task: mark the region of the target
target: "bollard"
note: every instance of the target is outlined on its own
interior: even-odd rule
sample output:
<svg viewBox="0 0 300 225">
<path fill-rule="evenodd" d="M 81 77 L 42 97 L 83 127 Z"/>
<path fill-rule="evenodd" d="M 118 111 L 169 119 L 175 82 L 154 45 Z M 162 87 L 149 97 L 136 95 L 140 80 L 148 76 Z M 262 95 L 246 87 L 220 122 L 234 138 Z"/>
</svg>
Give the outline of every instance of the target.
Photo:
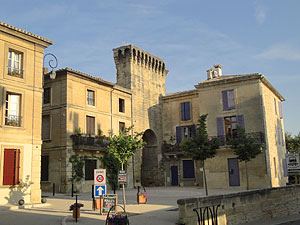
<svg viewBox="0 0 300 225">
<path fill-rule="evenodd" d="M 53 196 L 55 196 L 55 183 L 53 183 Z"/>
<path fill-rule="evenodd" d="M 75 195 L 76 197 L 75 212 L 75 220 L 77 224 L 77 216 L 78 218 L 77 212 L 77 208 L 78 204 L 77 199 L 77 195 Z"/>
</svg>

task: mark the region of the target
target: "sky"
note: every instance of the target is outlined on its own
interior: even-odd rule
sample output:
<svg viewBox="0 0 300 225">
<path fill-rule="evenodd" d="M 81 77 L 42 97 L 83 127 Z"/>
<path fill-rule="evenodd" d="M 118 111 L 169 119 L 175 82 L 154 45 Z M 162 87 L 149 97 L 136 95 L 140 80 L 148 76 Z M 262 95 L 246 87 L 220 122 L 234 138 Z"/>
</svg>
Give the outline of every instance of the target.
<svg viewBox="0 0 300 225">
<path fill-rule="evenodd" d="M 149 1 L 137 0 L 50 0 L 46 1 L 36 0 L 13 0 L 7 1 L 1 0 L 0 17 L 1 21 L 46 38 L 55 42 L 45 51 L 55 54 L 59 61 L 58 69 L 68 67 L 116 83 L 116 70 L 114 62 L 112 49 L 126 44 L 132 44 L 154 55 L 163 59 L 169 72 L 166 81 L 166 92 L 170 93 L 187 90 L 194 89 L 194 85 L 206 79 L 206 70 L 212 68 L 213 64 L 222 64 L 223 75 L 262 73 L 287 100 L 283 103 L 283 111 L 285 127 L 285 131 L 295 135 L 300 132 L 300 121 L 299 117 L 300 105 L 300 9 L 300 0 L 225 0 L 213 0 L 209 1 L 199 0 L 153 0 Z"/>
</svg>

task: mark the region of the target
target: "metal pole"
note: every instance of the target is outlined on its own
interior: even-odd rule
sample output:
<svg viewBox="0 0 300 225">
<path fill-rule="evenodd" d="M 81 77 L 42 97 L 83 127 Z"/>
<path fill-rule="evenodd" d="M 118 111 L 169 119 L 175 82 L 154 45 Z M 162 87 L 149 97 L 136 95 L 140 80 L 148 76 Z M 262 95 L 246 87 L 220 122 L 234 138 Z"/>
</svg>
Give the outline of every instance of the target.
<svg viewBox="0 0 300 225">
<path fill-rule="evenodd" d="M 55 196 L 55 183 L 53 183 L 53 196 Z"/>
<path fill-rule="evenodd" d="M 72 185 L 71 192 L 72 197 L 74 197 L 74 185 L 72 181 Z"/>
<path fill-rule="evenodd" d="M 92 207 L 95 212 L 95 204 L 94 191 L 94 185 L 92 185 L 92 202 L 93 200 Z"/>
<path fill-rule="evenodd" d="M 75 195 L 76 197 L 75 210 L 75 220 L 77 224 L 77 195 Z"/>
</svg>

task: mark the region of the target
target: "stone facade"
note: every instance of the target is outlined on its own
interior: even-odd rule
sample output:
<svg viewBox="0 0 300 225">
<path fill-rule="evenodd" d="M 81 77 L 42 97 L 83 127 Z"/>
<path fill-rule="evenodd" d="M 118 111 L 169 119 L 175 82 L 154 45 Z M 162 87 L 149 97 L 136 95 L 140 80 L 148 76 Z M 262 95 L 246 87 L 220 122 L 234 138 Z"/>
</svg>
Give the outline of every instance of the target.
<svg viewBox="0 0 300 225">
<path fill-rule="evenodd" d="M 25 203 L 40 203 L 41 199 L 40 179 L 41 149 L 41 126 L 42 104 L 42 95 L 43 91 L 42 87 L 43 77 L 42 70 L 44 49 L 53 43 L 46 39 L 28 32 L 0 22 L 0 108 L 0 204 L 16 204 L 20 199 L 24 199 Z"/>
</svg>

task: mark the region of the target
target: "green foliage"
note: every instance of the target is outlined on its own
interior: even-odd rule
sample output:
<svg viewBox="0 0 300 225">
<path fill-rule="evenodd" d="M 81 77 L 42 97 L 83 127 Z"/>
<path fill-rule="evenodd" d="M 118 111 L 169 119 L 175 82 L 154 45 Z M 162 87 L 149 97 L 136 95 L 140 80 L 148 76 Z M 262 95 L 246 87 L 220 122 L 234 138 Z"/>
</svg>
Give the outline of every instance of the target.
<svg viewBox="0 0 300 225">
<path fill-rule="evenodd" d="M 104 167 L 107 171 L 107 177 L 109 185 L 115 190 L 118 184 L 118 172 L 121 168 L 121 165 L 118 159 L 113 156 L 115 155 L 108 153 L 110 152 L 106 152 L 106 153 L 101 159 L 101 161 Z"/>
<path fill-rule="evenodd" d="M 72 155 L 69 159 L 69 163 L 71 163 L 72 167 L 72 172 L 70 180 L 73 184 L 74 183 L 78 182 L 82 180 L 84 176 L 83 167 L 85 163 L 85 161 L 84 161 L 86 157 L 75 154 L 76 155 Z"/>
<path fill-rule="evenodd" d="M 285 138 L 286 148 L 288 151 L 289 152 L 299 152 L 300 154 L 300 132 L 299 134 L 294 136 L 294 137 L 289 133 L 285 133 Z"/>
<path fill-rule="evenodd" d="M 240 161 L 244 161 L 247 162 L 251 160 L 251 158 L 255 158 L 256 156 L 257 155 L 261 153 L 264 146 L 263 144 L 258 143 L 257 144 L 253 138 L 247 136 L 243 127 L 238 126 L 237 129 L 237 136 L 229 141 L 229 144 L 234 151 Z"/>
<path fill-rule="evenodd" d="M 218 138 L 214 138 L 210 140 L 209 139 L 208 137 L 206 124 L 207 114 L 203 115 L 201 115 L 198 120 L 199 124 L 196 129 L 196 135 L 191 137 L 190 139 L 184 139 L 180 145 L 180 147 L 187 155 L 191 157 L 195 160 L 200 160 L 204 161 L 208 158 L 213 158 L 216 153 L 216 149 L 218 149 L 220 142 Z"/>
<path fill-rule="evenodd" d="M 74 135 L 81 135 L 82 132 L 80 127 L 76 128 L 74 131 Z"/>
<path fill-rule="evenodd" d="M 110 155 L 111 154 L 113 154 L 116 159 L 118 159 L 120 163 L 125 164 L 126 164 L 128 160 L 131 156 L 135 155 L 137 149 L 142 149 L 144 145 L 144 143 L 141 137 L 142 137 L 143 133 L 135 133 L 134 135 L 130 135 L 129 133 L 133 127 L 132 125 L 132 127 L 126 128 L 124 132 L 120 132 L 118 136 L 117 135 L 113 135 L 110 139 L 110 143 L 108 147 Z"/>
</svg>

